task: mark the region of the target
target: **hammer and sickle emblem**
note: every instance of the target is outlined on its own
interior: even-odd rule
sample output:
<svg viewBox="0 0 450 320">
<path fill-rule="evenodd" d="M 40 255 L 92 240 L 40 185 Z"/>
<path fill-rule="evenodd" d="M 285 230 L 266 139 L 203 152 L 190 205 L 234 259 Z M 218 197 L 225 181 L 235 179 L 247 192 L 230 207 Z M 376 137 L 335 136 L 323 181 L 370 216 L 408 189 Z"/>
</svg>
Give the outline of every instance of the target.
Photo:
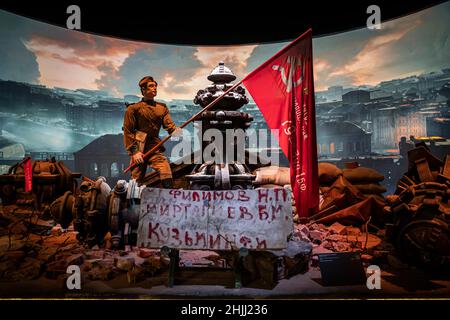
<svg viewBox="0 0 450 320">
<path fill-rule="evenodd" d="M 290 136 L 292 133 L 293 129 L 292 124 L 291 126 L 292 121 L 287 120 L 283 122 L 282 121 L 283 132 L 288 136 Z"/>
<path fill-rule="evenodd" d="M 304 64 L 301 73 L 298 79 L 294 80 L 294 76 L 296 75 L 297 67 L 298 66 L 302 66 L 302 64 L 300 60 L 295 56 L 288 56 L 287 59 L 287 64 L 289 64 L 288 73 L 286 76 L 286 71 L 284 66 L 276 65 L 272 65 L 272 69 L 280 72 L 281 78 L 283 82 L 286 86 L 286 91 L 287 93 L 291 92 L 293 88 L 298 86 L 302 81 L 303 80 L 304 68 Z"/>
</svg>

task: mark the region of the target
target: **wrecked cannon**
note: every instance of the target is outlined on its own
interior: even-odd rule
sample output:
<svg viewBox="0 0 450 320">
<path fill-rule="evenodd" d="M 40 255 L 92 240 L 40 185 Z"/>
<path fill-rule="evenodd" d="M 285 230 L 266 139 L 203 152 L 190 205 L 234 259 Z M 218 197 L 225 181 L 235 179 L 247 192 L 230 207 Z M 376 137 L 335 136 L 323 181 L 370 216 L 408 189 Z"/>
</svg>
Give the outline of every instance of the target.
<svg viewBox="0 0 450 320">
<path fill-rule="evenodd" d="M 443 270 L 450 266 L 450 158 L 448 154 L 443 162 L 432 155 L 426 146 L 420 145 L 408 152 L 409 170 L 398 182 L 395 194 L 387 198 L 389 206 L 387 208 L 391 221 L 391 239 L 401 257 L 406 261 L 428 270 Z"/>
<path fill-rule="evenodd" d="M 104 178 L 100 177 L 95 181 L 85 178 L 76 192 L 67 191 L 64 195 L 55 200 L 50 206 L 50 212 L 57 223 L 61 224 L 61 227 L 65 229 L 73 222 L 74 230 L 78 232 L 77 239 L 91 247 L 95 245 L 102 245 L 105 235 L 109 232 L 111 236 L 110 240 L 113 248 L 119 248 L 125 245 L 133 243 L 133 235 L 132 231 L 137 229 L 138 219 L 138 213 L 134 211 L 134 204 L 138 204 L 141 188 L 132 179 L 130 183 L 120 179 L 112 190 Z"/>
<path fill-rule="evenodd" d="M 67 191 L 73 192 L 77 187 L 77 183 L 76 178 L 82 177 L 80 173 L 74 173 L 69 170 L 62 161 L 58 161 L 52 159 L 45 161 L 31 160 L 32 176 L 32 192 L 25 192 L 24 188 L 25 176 L 23 162 L 16 164 L 9 168 L 8 173 L 0 175 L 0 196 L 3 204 L 7 204 L 20 203 L 34 206 L 35 208 L 40 209 L 52 202 Z"/>
</svg>

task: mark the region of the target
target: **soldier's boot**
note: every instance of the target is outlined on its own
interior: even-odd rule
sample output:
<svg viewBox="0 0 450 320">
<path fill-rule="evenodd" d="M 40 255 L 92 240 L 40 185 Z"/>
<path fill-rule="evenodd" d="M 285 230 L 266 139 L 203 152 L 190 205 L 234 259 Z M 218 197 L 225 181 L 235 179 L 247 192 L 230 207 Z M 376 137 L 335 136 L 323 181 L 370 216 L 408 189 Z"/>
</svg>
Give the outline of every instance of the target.
<svg viewBox="0 0 450 320">
<path fill-rule="evenodd" d="M 172 178 L 169 178 L 161 180 L 162 187 L 166 189 L 172 189 L 173 187 L 173 180 Z"/>
</svg>

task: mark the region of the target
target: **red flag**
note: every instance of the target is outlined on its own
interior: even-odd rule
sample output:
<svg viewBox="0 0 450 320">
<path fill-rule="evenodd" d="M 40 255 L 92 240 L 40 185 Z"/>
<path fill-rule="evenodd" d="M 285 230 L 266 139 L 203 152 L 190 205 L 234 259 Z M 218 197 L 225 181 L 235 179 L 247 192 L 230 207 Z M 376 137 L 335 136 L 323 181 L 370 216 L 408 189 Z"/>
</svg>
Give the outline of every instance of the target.
<svg viewBox="0 0 450 320">
<path fill-rule="evenodd" d="M 312 45 L 312 32 L 311 28 L 251 73 L 242 81 L 261 111 L 270 128 L 279 130 L 277 137 L 281 148 L 290 161 L 291 183 L 299 217 L 309 217 L 318 210 L 319 203 L 318 170 L 316 138 Z"/>
<path fill-rule="evenodd" d="M 23 164 L 25 180 L 25 192 L 29 192 L 32 191 L 32 173 L 31 158 L 29 157 L 24 160 Z"/>
</svg>

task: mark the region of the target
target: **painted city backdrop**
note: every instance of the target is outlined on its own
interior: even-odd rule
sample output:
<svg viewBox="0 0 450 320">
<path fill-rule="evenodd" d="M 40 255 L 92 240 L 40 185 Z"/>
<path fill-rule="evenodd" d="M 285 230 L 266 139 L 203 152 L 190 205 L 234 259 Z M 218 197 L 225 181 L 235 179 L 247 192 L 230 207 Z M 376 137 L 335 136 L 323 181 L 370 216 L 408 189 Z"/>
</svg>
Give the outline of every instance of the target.
<svg viewBox="0 0 450 320">
<path fill-rule="evenodd" d="M 162 45 L 109 38 L 61 28 L 0 11 L 0 162 L 3 172 L 27 154 L 38 160 L 52 157 L 65 161 L 69 168 L 89 176 L 102 175 L 114 180 L 123 177 L 122 170 L 128 160 L 122 145 L 122 123 L 127 104 L 140 100 L 137 83 L 144 75 L 152 75 L 159 83 L 157 100 L 167 103 L 175 123 L 179 125 L 201 109 L 192 102 L 196 93 L 211 83 L 205 78 L 221 60 L 241 79 L 288 43 L 217 47 Z M 359 29 L 343 33 L 315 38 L 313 43 L 319 161 L 345 162 L 354 161 L 375 168 L 385 175 L 388 192 L 393 192 L 394 183 L 404 170 L 406 151 L 412 142 L 425 141 L 438 155 L 448 153 L 450 134 L 450 1 L 428 9 L 384 23 L 380 30 Z M 250 103 L 241 109 L 254 116 L 252 128 L 268 128 L 257 107 L 250 98 Z M 282 157 L 282 164 L 288 165 L 286 159 Z"/>
</svg>

